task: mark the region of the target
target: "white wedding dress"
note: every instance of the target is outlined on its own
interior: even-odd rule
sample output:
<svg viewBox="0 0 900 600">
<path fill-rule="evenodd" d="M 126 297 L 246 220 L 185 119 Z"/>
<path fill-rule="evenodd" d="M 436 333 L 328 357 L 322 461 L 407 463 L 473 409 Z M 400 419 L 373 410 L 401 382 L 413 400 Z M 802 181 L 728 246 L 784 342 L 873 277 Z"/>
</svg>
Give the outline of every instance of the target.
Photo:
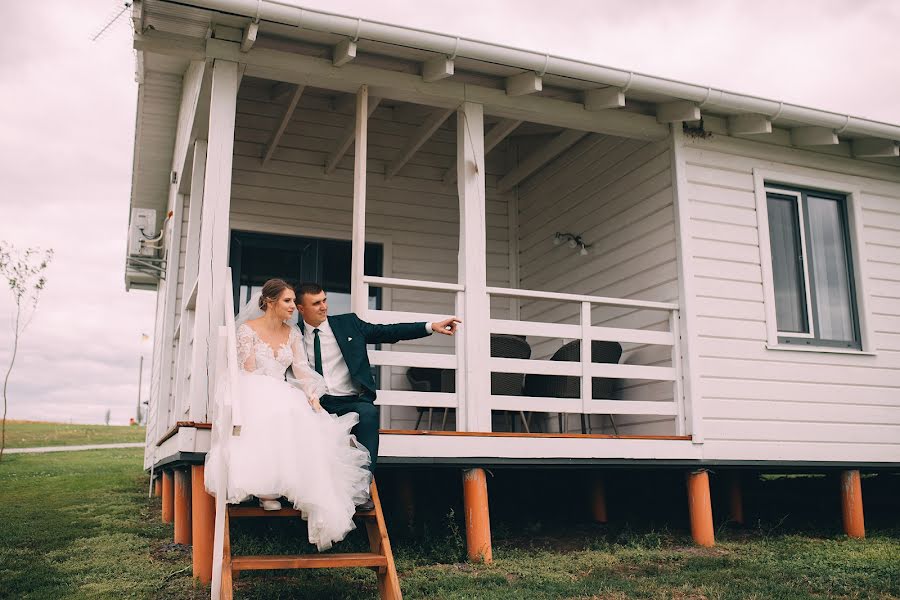
<svg viewBox="0 0 900 600">
<path fill-rule="evenodd" d="M 218 489 L 215 479 L 224 460 L 228 463 L 227 503 L 240 503 L 251 496 L 274 495 L 287 497 L 308 523 L 309 541 L 322 551 L 344 538 L 355 526 L 352 519 L 356 506 L 367 498 L 371 475 L 366 468 L 370 459 L 368 452 L 349 431 L 359 420 L 355 412 L 337 418 L 323 410 L 314 411 L 307 400 L 309 395 L 321 395 L 324 385 L 320 376 L 309 367 L 299 330 L 292 326 L 288 341 L 275 351 L 245 323 L 237 328 L 237 353 L 240 370 L 236 394 L 241 405 L 242 423 L 239 436 L 225 435 L 218 446 L 214 445 L 207 456 L 206 487 L 211 491 Z M 285 370 L 291 366 L 297 380 L 285 382 Z"/>
</svg>

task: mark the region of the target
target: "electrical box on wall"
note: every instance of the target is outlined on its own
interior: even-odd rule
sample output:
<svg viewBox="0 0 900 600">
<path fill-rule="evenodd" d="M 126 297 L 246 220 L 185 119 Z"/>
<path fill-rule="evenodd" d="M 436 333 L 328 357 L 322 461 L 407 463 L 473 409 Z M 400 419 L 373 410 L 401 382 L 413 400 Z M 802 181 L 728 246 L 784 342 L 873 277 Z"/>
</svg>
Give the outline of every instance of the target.
<svg viewBox="0 0 900 600">
<path fill-rule="evenodd" d="M 150 241 L 157 237 L 156 215 L 156 211 L 152 209 L 138 208 L 132 209 L 128 237 L 128 256 L 141 256 L 152 257 L 156 256 L 156 249 L 152 246 L 156 245 L 156 241 Z"/>
<path fill-rule="evenodd" d="M 128 232 L 125 280 L 127 290 L 134 289 L 157 290 L 160 280 L 164 279 L 165 275 L 166 262 L 164 256 L 160 257 L 160 247 L 162 237 L 159 233 L 157 225 L 157 210 L 142 208 L 132 209 Z"/>
</svg>

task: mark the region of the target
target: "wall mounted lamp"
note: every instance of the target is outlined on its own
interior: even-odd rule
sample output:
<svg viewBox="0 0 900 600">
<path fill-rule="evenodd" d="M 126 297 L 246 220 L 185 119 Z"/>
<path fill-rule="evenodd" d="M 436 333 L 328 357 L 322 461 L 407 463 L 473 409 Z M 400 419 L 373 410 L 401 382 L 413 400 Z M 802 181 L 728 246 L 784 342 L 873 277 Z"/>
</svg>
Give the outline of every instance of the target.
<svg viewBox="0 0 900 600">
<path fill-rule="evenodd" d="M 566 243 L 571 249 L 580 248 L 579 253 L 583 256 L 588 255 L 591 244 L 586 244 L 581 236 L 570 233 L 566 233 L 556 232 L 553 238 L 554 245 L 559 245 Z"/>
</svg>

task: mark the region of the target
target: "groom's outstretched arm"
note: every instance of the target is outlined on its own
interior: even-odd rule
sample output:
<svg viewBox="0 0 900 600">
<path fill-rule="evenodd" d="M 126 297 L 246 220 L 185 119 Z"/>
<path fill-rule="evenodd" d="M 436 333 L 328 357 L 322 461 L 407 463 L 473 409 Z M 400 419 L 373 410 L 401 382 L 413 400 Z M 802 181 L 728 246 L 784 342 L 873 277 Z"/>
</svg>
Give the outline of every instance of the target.
<svg viewBox="0 0 900 600">
<path fill-rule="evenodd" d="M 389 344 L 404 340 L 410 340 L 425 337 L 435 332 L 453 335 L 460 321 L 454 316 L 439 322 L 431 323 L 421 322 L 389 324 L 382 325 L 369 323 L 356 317 L 360 328 L 367 342 L 371 344 L 385 343 Z"/>
</svg>

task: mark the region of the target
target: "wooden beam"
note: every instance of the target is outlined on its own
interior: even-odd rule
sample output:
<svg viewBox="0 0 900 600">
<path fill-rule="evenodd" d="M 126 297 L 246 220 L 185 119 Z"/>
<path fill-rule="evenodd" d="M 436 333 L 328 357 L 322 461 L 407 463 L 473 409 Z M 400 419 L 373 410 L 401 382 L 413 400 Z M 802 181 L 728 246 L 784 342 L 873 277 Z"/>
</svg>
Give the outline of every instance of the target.
<svg viewBox="0 0 900 600">
<path fill-rule="evenodd" d="M 339 140 L 337 147 L 332 152 L 326 160 L 325 173 L 329 174 L 333 173 L 339 163 L 351 145 L 354 141 L 356 132 L 356 118 L 347 125 Z M 380 102 L 380 98 L 369 96 L 367 106 L 367 118 L 370 117 Z"/>
<path fill-rule="evenodd" d="M 730 135 L 746 135 L 767 134 L 772 133 L 772 123 L 770 119 L 764 115 L 754 114 L 743 114 L 728 117 L 728 130 Z"/>
<path fill-rule="evenodd" d="M 698 105 L 692 102 L 686 101 L 675 101 L 673 102 L 662 103 L 657 105 L 657 121 L 660 123 L 667 123 L 689 121 L 698 121 L 701 117 L 701 113 Z"/>
<path fill-rule="evenodd" d="M 151 29 L 142 34 L 134 33 L 133 49 L 148 52 L 193 60 L 205 60 L 207 56 L 205 48 L 209 40 L 157 31 Z"/>
<path fill-rule="evenodd" d="M 533 72 L 529 71 L 510 77 L 506 78 L 506 95 L 515 97 L 534 93 L 542 90 L 542 78 Z"/>
<path fill-rule="evenodd" d="M 245 53 L 249 51 L 253 46 L 257 38 L 259 26 L 257 22 L 250 22 L 247 28 L 244 29 L 241 42 L 241 51 Z"/>
<path fill-rule="evenodd" d="M 424 62 L 422 69 L 422 79 L 426 82 L 432 82 L 447 78 L 453 75 L 455 70 L 454 60 L 444 57 L 440 57 Z"/>
<path fill-rule="evenodd" d="M 566 130 L 555 137 L 552 141 L 526 157 L 522 162 L 499 181 L 498 189 L 501 193 L 509 190 L 584 137 L 588 132 L 576 130 Z"/>
<path fill-rule="evenodd" d="M 857 158 L 882 157 L 895 157 L 900 156 L 900 146 L 897 141 L 885 139 L 872 138 L 866 139 L 855 139 L 852 143 L 852 148 L 853 156 Z"/>
<path fill-rule="evenodd" d="M 623 107 L 625 106 L 625 96 L 621 88 L 613 87 L 606 87 L 608 88 L 587 90 L 584 93 L 584 105 L 586 110 L 592 111 Z"/>
<path fill-rule="evenodd" d="M 511 119 L 502 119 L 493 125 L 491 129 L 484 137 L 484 152 L 486 156 L 504 139 L 524 121 Z M 453 163 L 445 173 L 443 180 L 448 185 L 456 181 L 457 173 L 456 164 L 455 159 Z"/>
<path fill-rule="evenodd" d="M 357 51 L 357 46 L 356 42 L 347 39 L 335 45 L 333 55 L 333 65 L 336 67 L 340 67 L 355 59 Z"/>
<path fill-rule="evenodd" d="M 430 83 L 423 83 L 421 75 L 392 71 L 351 63 L 337 70 L 330 60 L 299 55 L 278 50 L 256 47 L 246 54 L 241 53 L 237 44 L 209 38 L 206 42 L 206 54 L 213 58 L 222 58 L 247 63 L 247 76 L 293 83 L 355 94 L 360 85 L 369 84 L 370 95 L 397 101 L 414 103 L 437 107 L 456 108 L 463 102 L 469 101 L 483 105 L 486 113 L 494 116 L 647 141 L 661 141 L 668 137 L 668 127 L 657 122 L 654 117 L 625 111 L 586 111 L 581 103 L 533 95 L 517 97 L 509 97 L 504 90 L 485 87 L 447 79 Z M 159 47 L 165 52 L 169 44 L 156 44 L 155 39 L 143 47 Z"/>
<path fill-rule="evenodd" d="M 435 109 L 419 127 L 410 139 L 405 147 L 398 156 L 388 167 L 386 171 L 386 179 L 392 178 L 432 136 L 446 121 L 455 111 L 454 109 Z"/>
<path fill-rule="evenodd" d="M 304 90 L 304 86 L 294 86 L 293 94 L 284 109 L 284 111 L 278 125 L 274 131 L 262 155 L 262 164 L 265 165 L 272 157 L 277 147 L 279 142 L 291 119 L 301 96 Z"/>
<path fill-rule="evenodd" d="M 806 126 L 804 127 L 796 127 L 791 130 L 791 144 L 797 146 L 808 146 L 835 145 L 839 143 L 838 137 L 834 130 L 824 127 Z"/>
</svg>

